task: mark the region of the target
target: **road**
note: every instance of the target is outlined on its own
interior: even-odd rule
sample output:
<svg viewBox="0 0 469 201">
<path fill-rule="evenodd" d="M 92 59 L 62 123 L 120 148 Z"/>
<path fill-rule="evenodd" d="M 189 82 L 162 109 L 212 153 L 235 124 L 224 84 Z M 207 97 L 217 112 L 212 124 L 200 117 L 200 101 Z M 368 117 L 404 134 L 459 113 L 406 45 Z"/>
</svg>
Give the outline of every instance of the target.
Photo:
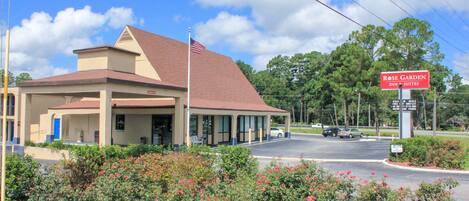
<svg viewBox="0 0 469 201">
<path fill-rule="evenodd" d="M 292 139 L 281 141 L 250 146 L 246 146 L 252 150 L 254 156 L 290 157 L 290 160 L 275 160 L 277 162 L 287 165 L 293 165 L 299 163 L 300 158 L 331 159 L 340 159 L 375 160 L 380 160 L 386 158 L 388 153 L 389 140 L 373 141 L 345 140 L 341 140 L 337 138 L 325 138 L 321 136 L 313 135 L 293 135 Z M 392 187 L 397 188 L 403 186 L 416 189 L 421 182 L 431 182 L 443 178 L 454 178 L 459 182 L 459 186 L 455 190 L 454 195 L 457 200 L 466 200 L 469 196 L 469 175 L 424 172 L 399 169 L 388 166 L 378 162 L 319 162 L 318 164 L 322 167 L 333 172 L 344 170 L 351 170 L 355 176 L 361 179 L 381 179 L 384 173 L 390 176 L 386 180 Z M 261 167 L 267 167 L 273 160 L 273 159 L 258 159 Z M 377 176 L 372 176 L 371 172 L 375 172 Z M 294 160 L 295 156 L 298 160 Z"/>
</svg>

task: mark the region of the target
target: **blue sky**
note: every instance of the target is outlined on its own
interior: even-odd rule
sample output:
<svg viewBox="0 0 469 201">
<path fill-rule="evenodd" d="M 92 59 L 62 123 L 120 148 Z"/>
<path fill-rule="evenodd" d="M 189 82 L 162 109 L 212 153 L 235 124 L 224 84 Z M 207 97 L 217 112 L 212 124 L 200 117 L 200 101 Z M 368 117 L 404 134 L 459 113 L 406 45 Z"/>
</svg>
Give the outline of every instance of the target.
<svg viewBox="0 0 469 201">
<path fill-rule="evenodd" d="M 14 0 L 11 7 L 12 47 L 12 69 L 16 72 L 30 71 L 35 78 L 75 71 L 76 57 L 70 53 L 72 49 L 101 44 L 112 44 L 126 23 L 158 34 L 185 41 L 188 27 L 192 27 L 195 38 L 202 42 L 210 49 L 250 63 L 257 69 L 263 69 L 270 58 L 279 54 L 291 55 L 295 53 L 315 50 L 324 52 L 328 52 L 343 41 L 349 32 L 359 28 L 311 0 L 286 1 L 266 0 L 206 0 L 152 1 L 148 0 L 134 1 L 93 1 L 85 0 L 77 1 L 55 0 L 42 1 L 24 0 Z M 444 63 L 469 80 L 469 26 L 469 5 L 462 0 L 409 0 L 392 0 L 419 18 L 428 20 L 435 29 L 435 31 L 464 52 L 460 52 L 437 37 L 434 38 L 441 44 L 441 50 L 445 55 Z M 361 4 L 392 23 L 407 15 L 389 2 L 390 0 L 358 0 Z M 350 0 L 334 1 L 322 0 L 364 24 L 383 24 Z M 6 0 L 1 0 L 0 16 L 2 20 L 6 19 Z M 48 30 L 52 30 L 52 34 L 48 34 Z"/>
</svg>

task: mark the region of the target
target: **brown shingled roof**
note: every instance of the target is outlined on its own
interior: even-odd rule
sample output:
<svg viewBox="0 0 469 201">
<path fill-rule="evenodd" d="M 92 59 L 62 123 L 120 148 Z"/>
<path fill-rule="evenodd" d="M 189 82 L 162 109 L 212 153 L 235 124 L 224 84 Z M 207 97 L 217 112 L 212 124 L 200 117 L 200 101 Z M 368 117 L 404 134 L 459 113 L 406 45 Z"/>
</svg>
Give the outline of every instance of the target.
<svg viewBox="0 0 469 201">
<path fill-rule="evenodd" d="M 258 111 L 269 111 L 284 112 L 286 111 L 268 106 L 257 93 L 251 84 L 231 58 L 207 50 L 199 54 L 191 54 L 191 101 L 191 107 L 229 109 L 238 109 Z M 181 42 L 176 40 L 161 36 L 129 26 L 130 31 L 135 38 L 160 77 L 163 81 L 185 86 L 187 86 L 187 44 Z"/>
<path fill-rule="evenodd" d="M 135 84 L 146 85 L 179 90 L 186 90 L 186 88 L 182 86 L 166 82 L 145 77 L 131 73 L 117 71 L 106 69 L 98 69 L 96 70 L 78 71 L 73 73 L 32 80 L 21 83 L 20 86 L 45 86 L 64 85 L 87 84 L 99 83 L 114 82 L 125 82 Z"/>
</svg>

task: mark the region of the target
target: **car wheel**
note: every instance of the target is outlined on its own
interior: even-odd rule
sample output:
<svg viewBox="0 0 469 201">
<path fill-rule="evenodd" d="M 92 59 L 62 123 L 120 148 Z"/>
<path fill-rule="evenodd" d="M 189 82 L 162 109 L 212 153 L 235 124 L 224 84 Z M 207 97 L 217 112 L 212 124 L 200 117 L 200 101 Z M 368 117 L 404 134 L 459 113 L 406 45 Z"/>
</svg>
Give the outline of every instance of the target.
<svg viewBox="0 0 469 201">
<path fill-rule="evenodd" d="M 351 134 L 349 134 L 349 138 L 353 138 L 354 136 Z"/>
<path fill-rule="evenodd" d="M 278 133 L 277 136 L 277 138 L 280 138 L 283 134 L 282 133 Z"/>
<path fill-rule="evenodd" d="M 343 137 L 344 136 L 340 136 L 341 140 Z"/>
</svg>

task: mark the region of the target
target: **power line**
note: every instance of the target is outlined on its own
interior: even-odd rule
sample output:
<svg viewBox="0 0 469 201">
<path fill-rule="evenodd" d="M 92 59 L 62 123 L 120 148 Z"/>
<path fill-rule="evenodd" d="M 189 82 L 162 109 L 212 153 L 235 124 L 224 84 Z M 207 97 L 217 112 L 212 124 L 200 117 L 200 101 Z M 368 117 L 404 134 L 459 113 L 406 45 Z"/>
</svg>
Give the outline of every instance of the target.
<svg viewBox="0 0 469 201">
<path fill-rule="evenodd" d="M 465 20 L 456 12 L 453 11 L 455 10 L 454 7 L 446 0 L 444 0 L 445 4 L 450 7 L 452 13 L 457 16 L 458 19 L 469 28 L 469 24 L 467 24 Z"/>
<path fill-rule="evenodd" d="M 392 27 L 392 25 L 382 18 L 370 10 L 366 8 L 366 7 L 362 5 L 358 2 L 356 0 L 352 0 L 354 3 L 361 7 L 361 8 L 377 18 L 384 23 L 391 27 Z"/>
<path fill-rule="evenodd" d="M 466 52 L 464 51 L 450 42 L 442 36 L 436 32 L 434 32 L 435 36 L 436 36 L 449 45 L 455 49 L 461 52 L 462 53 Z M 413 18 L 417 18 L 415 17 L 405 9 L 400 6 L 393 0 L 389 0 L 390 2 L 402 11 L 406 13 L 409 16 Z"/>
<path fill-rule="evenodd" d="M 467 40 L 465 36 L 456 28 L 443 16 L 438 12 L 437 11 L 433 6 L 429 4 L 427 0 L 423 0 L 431 9 L 433 13 L 434 13 L 443 21 L 456 32 L 464 39 Z"/>
<path fill-rule="evenodd" d="M 319 0 L 314 0 L 317 2 L 321 4 L 329 9 L 342 16 L 350 21 L 363 28 L 364 26 L 365 28 L 365 26 L 356 21 L 342 13 L 335 9 L 324 3 Z"/>
</svg>

